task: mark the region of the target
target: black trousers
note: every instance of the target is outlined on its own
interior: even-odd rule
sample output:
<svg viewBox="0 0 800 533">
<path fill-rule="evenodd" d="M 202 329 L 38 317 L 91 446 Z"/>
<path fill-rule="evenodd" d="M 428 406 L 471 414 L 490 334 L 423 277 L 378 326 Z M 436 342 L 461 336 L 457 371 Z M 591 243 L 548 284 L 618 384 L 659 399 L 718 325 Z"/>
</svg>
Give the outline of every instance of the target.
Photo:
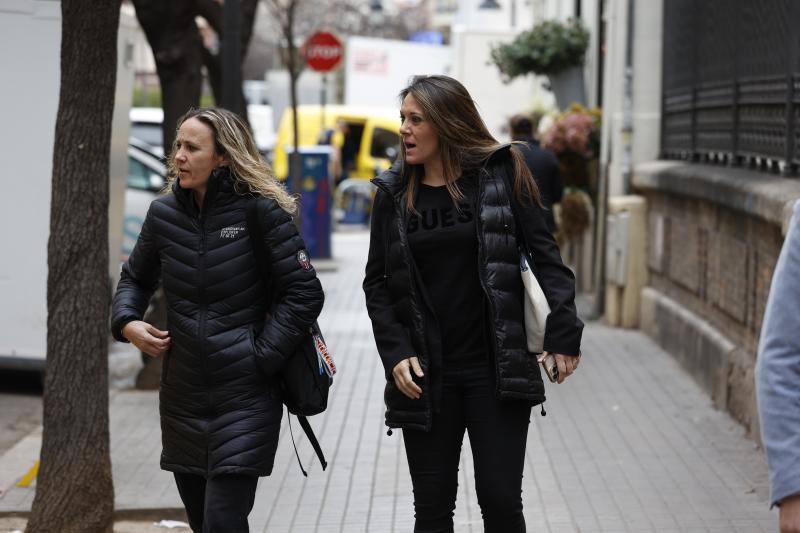
<svg viewBox="0 0 800 533">
<path fill-rule="evenodd" d="M 193 533 L 249 533 L 248 516 L 253 506 L 258 480 L 256 476 L 233 474 L 224 474 L 207 479 L 200 475 L 181 473 L 174 473 L 178 490 L 186 510 Z"/>
<path fill-rule="evenodd" d="M 477 498 L 482 512 L 485 533 L 525 533 L 526 529 L 522 508 L 521 488 L 526 442 L 531 410 L 530 403 L 519 401 L 501 401 L 496 398 L 494 372 L 488 362 L 482 361 L 457 369 L 448 369 L 443 376 L 443 392 L 440 412 L 434 414 L 431 431 L 403 430 L 403 437 L 413 485 L 415 514 L 415 533 L 445 533 L 453 531 L 453 520 L 458 484 L 458 469 L 464 432 L 468 432 L 472 450 Z"/>
</svg>

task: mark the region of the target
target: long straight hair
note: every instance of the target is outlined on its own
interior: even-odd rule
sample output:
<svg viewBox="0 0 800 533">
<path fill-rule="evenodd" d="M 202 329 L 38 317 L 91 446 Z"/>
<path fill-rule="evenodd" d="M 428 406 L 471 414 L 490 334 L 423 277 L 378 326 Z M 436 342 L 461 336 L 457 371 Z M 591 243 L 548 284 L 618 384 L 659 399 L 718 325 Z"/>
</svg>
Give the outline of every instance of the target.
<svg viewBox="0 0 800 533">
<path fill-rule="evenodd" d="M 422 109 L 425 119 L 430 121 L 438 138 L 445 183 L 448 192 L 455 202 L 464 198 L 456 182 L 463 174 L 479 171 L 495 151 L 502 146 L 491 134 L 482 119 L 470 94 L 460 82 L 450 77 L 441 75 L 414 76 L 409 85 L 399 93 L 401 102 L 411 94 Z M 533 201 L 540 205 L 540 198 L 538 189 L 521 153 L 512 146 L 512 169 L 514 180 L 514 194 L 519 203 L 523 201 L 523 187 Z M 402 178 L 407 185 L 406 194 L 406 209 L 412 213 L 416 212 L 413 203 L 416 191 L 425 171 L 422 164 L 412 165 L 407 163 L 405 146 L 401 142 Z"/>
<path fill-rule="evenodd" d="M 282 209 L 293 215 L 296 210 L 296 201 L 277 180 L 271 168 L 263 159 L 247 126 L 237 114 L 221 108 L 196 108 L 189 111 L 178 120 L 177 129 L 187 120 L 195 118 L 211 128 L 214 139 L 216 153 L 226 157 L 234 182 L 234 187 L 237 192 L 246 192 L 267 197 L 276 201 Z M 179 174 L 175 164 L 177 141 L 173 146 L 168 162 L 168 190 L 172 190 L 172 186 Z"/>
</svg>

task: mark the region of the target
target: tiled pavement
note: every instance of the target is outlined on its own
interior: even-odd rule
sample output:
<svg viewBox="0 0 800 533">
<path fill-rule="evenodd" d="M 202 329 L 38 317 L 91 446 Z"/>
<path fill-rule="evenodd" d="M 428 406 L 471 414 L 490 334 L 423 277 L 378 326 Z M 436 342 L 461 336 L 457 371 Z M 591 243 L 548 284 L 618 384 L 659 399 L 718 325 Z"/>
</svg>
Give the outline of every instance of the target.
<svg viewBox="0 0 800 533">
<path fill-rule="evenodd" d="M 767 509 L 766 467 L 761 452 L 729 416 L 713 409 L 709 399 L 674 361 L 639 332 L 614 329 L 591 322 L 584 333 L 584 359 L 578 372 L 561 386 L 549 386 L 546 418 L 533 410 L 523 487 L 528 532 L 776 532 L 776 516 Z M 253 532 L 411 532 L 413 524 L 411 487 L 400 432 L 387 436 L 383 425 L 382 370 L 375 351 L 360 285 L 366 253 L 366 233 L 352 232 L 334 236 L 338 270 L 321 274 L 327 297 L 321 325 L 340 369 L 327 413 L 311 419 L 330 464 L 324 473 L 295 422 L 294 433 L 309 477 L 304 479 L 296 463 L 285 419 L 273 476 L 261 479 L 251 520 Z M 156 395 L 150 392 L 122 391 L 111 396 L 111 434 L 117 509 L 173 511 L 181 506 L 170 475 L 157 469 L 160 449 Z M 13 485 L 32 465 L 38 453 L 39 434 L 34 432 L 0 459 L 0 512 L 29 510 L 34 490 Z M 455 521 L 457 532 L 482 532 L 481 514 L 474 494 L 470 444 L 465 440 Z"/>
</svg>

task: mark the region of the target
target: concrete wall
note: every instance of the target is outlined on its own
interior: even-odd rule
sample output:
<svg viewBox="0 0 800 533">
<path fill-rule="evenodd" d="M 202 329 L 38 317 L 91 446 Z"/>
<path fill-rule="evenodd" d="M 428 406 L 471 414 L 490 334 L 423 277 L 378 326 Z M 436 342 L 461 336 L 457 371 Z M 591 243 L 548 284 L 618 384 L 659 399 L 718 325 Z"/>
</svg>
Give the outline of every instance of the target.
<svg viewBox="0 0 800 533">
<path fill-rule="evenodd" d="M 497 0 L 498 8 L 494 9 L 481 9 L 484 0 L 458 0 L 458 8 L 453 20 L 454 25 L 463 29 L 478 30 L 510 30 L 516 32 L 528 29 L 534 24 L 533 17 L 534 11 L 529 0 Z"/>
<path fill-rule="evenodd" d="M 709 393 L 719 407 L 729 410 L 754 436 L 758 435 L 753 376 L 758 338 L 771 279 L 794 202 L 800 195 L 800 182 L 743 169 L 675 162 L 657 162 L 637 166 L 633 186 L 648 199 L 648 241 L 647 266 L 650 284 L 642 293 L 642 329 L 673 354 Z"/>
<path fill-rule="evenodd" d="M 508 85 L 502 82 L 499 71 L 490 61 L 490 47 L 494 44 L 513 40 L 514 34 L 507 31 L 476 31 L 460 28 L 454 30 L 452 46 L 454 55 L 452 76 L 462 82 L 469 91 L 478 106 L 479 111 L 491 133 L 499 139 L 508 139 L 508 135 L 502 131 L 508 120 L 513 114 L 526 111 L 532 107 L 537 98 L 545 98 L 543 89 L 538 81 L 531 76 L 516 79 Z"/>
<path fill-rule="evenodd" d="M 663 9 L 663 0 L 649 0 L 649 2 L 635 2 L 633 52 L 633 118 L 632 159 L 633 166 L 656 159 L 660 151 L 660 126 L 661 104 Z"/>
<path fill-rule="evenodd" d="M 632 133 L 625 132 L 625 57 L 628 22 L 628 0 L 609 0 L 606 8 L 607 34 L 606 61 L 604 77 L 604 111 L 603 140 L 605 155 L 601 163 L 608 166 L 610 195 L 627 194 L 625 176 L 635 165 L 657 158 L 660 144 L 661 55 L 663 0 L 653 0 L 646 2 L 635 2 L 633 26 L 633 67 L 632 76 L 633 90 L 631 108 Z"/>
</svg>

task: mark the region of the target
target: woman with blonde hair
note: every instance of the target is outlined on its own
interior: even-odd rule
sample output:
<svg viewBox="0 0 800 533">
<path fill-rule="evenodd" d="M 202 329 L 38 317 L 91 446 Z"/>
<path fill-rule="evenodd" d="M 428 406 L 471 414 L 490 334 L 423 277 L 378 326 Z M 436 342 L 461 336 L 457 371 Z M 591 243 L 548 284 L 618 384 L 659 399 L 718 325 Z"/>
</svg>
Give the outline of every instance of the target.
<svg viewBox="0 0 800 533">
<path fill-rule="evenodd" d="M 583 323 L 576 317 L 573 274 L 561 262 L 560 253 L 544 221 L 536 186 L 520 152 L 512 145 L 500 145 L 487 130 L 468 91 L 457 80 L 444 76 L 418 76 L 401 93 L 401 156 L 396 166 L 372 181 L 379 187 L 373 209 L 369 254 L 363 286 L 377 346 L 386 372 L 386 426 L 403 429 L 403 437 L 413 485 L 416 533 L 452 532 L 461 446 L 465 430 L 469 434 L 475 470 L 475 486 L 486 533 L 518 533 L 526 531 L 520 491 L 531 406 L 544 402 L 544 388 L 536 356 L 527 350 L 523 313 L 523 286 L 520 274 L 520 249 L 530 249 L 531 263 L 551 308 L 544 339 L 544 350 L 555 355 L 561 382 L 577 369 Z"/>
<path fill-rule="evenodd" d="M 169 163 L 169 192 L 152 202 L 133 252 L 124 265 L 113 303 L 112 332 L 117 341 L 130 342 L 152 357 L 163 357 L 160 405 L 163 450 L 160 467 L 173 473 L 194 532 L 248 532 L 247 518 L 253 506 L 258 477 L 270 475 L 277 446 L 282 409 L 276 373 L 322 310 L 323 292 L 291 217 L 296 205 L 263 162 L 246 124 L 226 109 L 193 109 L 181 118 Z M 168 307 L 166 332 L 141 320 L 157 284 L 163 284 Z M 269 272 L 261 272 L 255 259 L 250 235 L 260 235 L 268 254 Z M 247 227 L 247 210 L 254 201 L 261 232 Z"/>
</svg>

